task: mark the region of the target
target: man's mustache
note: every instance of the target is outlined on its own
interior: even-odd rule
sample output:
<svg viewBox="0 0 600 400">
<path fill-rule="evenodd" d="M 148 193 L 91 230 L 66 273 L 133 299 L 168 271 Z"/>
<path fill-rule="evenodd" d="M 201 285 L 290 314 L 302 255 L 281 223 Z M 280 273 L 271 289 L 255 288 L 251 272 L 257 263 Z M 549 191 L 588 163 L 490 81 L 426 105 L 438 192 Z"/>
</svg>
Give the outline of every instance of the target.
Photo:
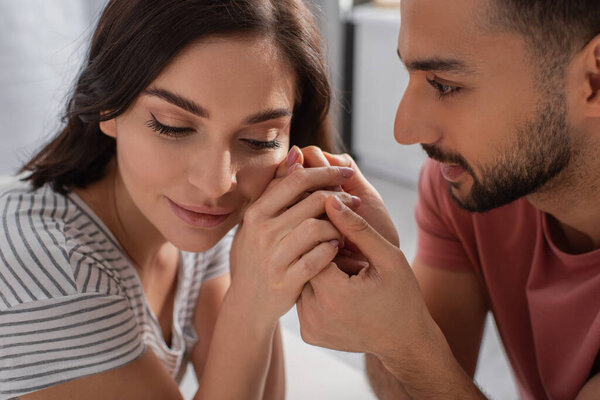
<svg viewBox="0 0 600 400">
<path fill-rule="evenodd" d="M 428 156 L 430 158 L 438 162 L 448 164 L 454 164 L 458 165 L 464 169 L 468 172 L 472 172 L 471 168 L 464 158 L 460 155 L 456 153 L 447 153 L 443 151 L 434 145 L 424 144 L 420 144 Z"/>
</svg>

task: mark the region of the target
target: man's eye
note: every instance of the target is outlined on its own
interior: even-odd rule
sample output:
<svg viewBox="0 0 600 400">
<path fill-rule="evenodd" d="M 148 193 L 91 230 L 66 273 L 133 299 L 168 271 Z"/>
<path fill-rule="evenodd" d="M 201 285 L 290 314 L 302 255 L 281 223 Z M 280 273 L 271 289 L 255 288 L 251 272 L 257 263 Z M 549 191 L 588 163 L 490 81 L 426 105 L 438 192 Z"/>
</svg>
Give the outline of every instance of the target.
<svg viewBox="0 0 600 400">
<path fill-rule="evenodd" d="M 459 92 L 461 88 L 456 86 L 452 86 L 443 84 L 439 82 L 434 79 L 426 78 L 427 82 L 438 92 L 438 96 L 441 98 Z"/>
</svg>

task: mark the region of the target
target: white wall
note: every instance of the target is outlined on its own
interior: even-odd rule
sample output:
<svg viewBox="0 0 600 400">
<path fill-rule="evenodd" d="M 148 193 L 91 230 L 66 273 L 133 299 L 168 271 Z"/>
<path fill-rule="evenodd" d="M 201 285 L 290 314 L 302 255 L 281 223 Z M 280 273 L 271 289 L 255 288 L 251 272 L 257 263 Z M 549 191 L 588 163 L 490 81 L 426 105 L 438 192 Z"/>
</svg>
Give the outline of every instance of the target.
<svg viewBox="0 0 600 400">
<path fill-rule="evenodd" d="M 44 137 L 54 134 L 59 124 L 59 114 L 62 109 L 68 89 L 72 84 L 84 53 L 92 23 L 105 0 L 0 0 L 0 117 L 0 174 L 14 173 L 41 143 Z"/>
<path fill-rule="evenodd" d="M 416 186 L 421 165 L 426 157 L 419 145 L 402 146 L 395 142 L 393 135 L 393 128 L 396 109 L 401 99 L 408 82 L 408 74 L 396 55 L 400 18 L 399 8 L 378 8 L 368 5 L 356 7 L 351 16 L 355 24 L 355 35 L 353 109 L 353 149 L 358 158 L 361 168 L 370 174 L 388 179 L 410 186 Z"/>
</svg>

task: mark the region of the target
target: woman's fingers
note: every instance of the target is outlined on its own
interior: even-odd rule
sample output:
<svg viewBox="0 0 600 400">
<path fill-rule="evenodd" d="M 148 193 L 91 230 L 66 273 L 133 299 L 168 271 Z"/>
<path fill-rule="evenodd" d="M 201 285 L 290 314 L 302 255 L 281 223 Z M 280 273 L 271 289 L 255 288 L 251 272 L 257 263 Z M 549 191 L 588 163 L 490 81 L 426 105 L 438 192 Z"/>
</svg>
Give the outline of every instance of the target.
<svg viewBox="0 0 600 400">
<path fill-rule="evenodd" d="M 337 247 L 343 246 L 343 237 L 339 232 L 329 221 L 314 218 L 310 218 L 301 222 L 297 227 L 293 229 L 283 238 L 275 249 L 272 255 L 272 259 L 277 260 L 277 265 L 282 265 L 289 266 L 304 255 L 322 243 L 334 241 Z"/>
<path fill-rule="evenodd" d="M 331 166 L 325 155 L 323 151 L 319 148 L 315 146 L 309 146 L 301 149 L 304 159 L 304 167 L 312 168 L 316 167 Z M 327 188 L 329 190 L 339 192 L 343 191 L 341 185 L 338 185 Z"/>
<path fill-rule="evenodd" d="M 276 217 L 266 220 L 261 229 L 261 239 L 271 242 L 278 242 L 282 240 L 301 225 L 305 224 L 307 220 L 318 219 L 325 216 L 325 204 L 328 198 L 334 195 L 338 196 L 341 202 L 351 209 L 355 209 L 360 206 L 361 202 L 359 198 L 343 192 L 318 191 L 309 194 L 303 193 L 304 198 Z M 250 222 L 253 216 L 248 217 L 248 211 L 243 219 Z M 308 231 L 303 234 L 310 235 Z M 321 236 L 312 235 L 318 238 Z M 282 246 L 285 250 L 287 246 Z M 297 254 L 292 260 L 296 258 Z"/>
<path fill-rule="evenodd" d="M 275 178 L 282 178 L 289 174 L 287 172 L 297 164 L 302 165 L 304 162 L 304 157 L 302 151 L 298 147 L 294 145 L 289 151 L 287 156 L 285 160 L 280 163 L 275 173 Z"/>
<path fill-rule="evenodd" d="M 267 189 L 260 199 L 250 206 L 245 215 L 244 219 L 257 220 L 278 215 L 285 209 L 295 203 L 306 192 L 310 192 L 321 188 L 339 185 L 351 178 L 355 174 L 353 169 L 342 167 L 322 167 L 318 168 L 297 168 L 289 175 Z"/>
<path fill-rule="evenodd" d="M 324 152 L 324 157 L 327 159 L 331 166 L 336 166 L 350 168 L 355 171 L 353 178 L 348 180 L 342 184 L 342 188 L 346 191 L 362 197 L 365 194 L 373 195 L 379 197 L 378 193 L 374 188 L 367 180 L 361 172 L 353 158 L 347 154 L 332 154 Z"/>
<path fill-rule="evenodd" d="M 315 146 L 309 146 L 302 149 L 301 151 L 304 157 L 304 161 L 303 166 L 310 168 L 316 167 L 331 166 L 321 149 Z"/>
<path fill-rule="evenodd" d="M 316 246 L 312 250 L 305 254 L 288 269 L 288 277 L 294 286 L 299 289 L 298 294 L 299 294 L 305 284 L 317 275 L 330 264 L 337 254 L 338 248 L 335 243 L 325 242 Z"/>
<path fill-rule="evenodd" d="M 358 168 L 357 167 L 353 159 L 347 154 L 334 154 L 327 152 L 323 152 L 323 155 L 329 164 L 333 166 L 342 166 L 354 168 Z"/>
<path fill-rule="evenodd" d="M 399 248 L 388 241 L 363 218 L 337 199 L 335 196 L 331 196 L 326 205 L 327 215 L 332 224 L 346 237 L 350 240 L 358 247 L 359 253 L 363 255 L 368 260 L 370 265 L 377 264 L 377 270 L 385 268 L 389 269 L 393 267 L 395 260 L 407 264 L 402 253 Z"/>
<path fill-rule="evenodd" d="M 344 192 L 335 192 L 323 190 L 319 190 L 310 194 L 305 198 L 292 206 L 276 218 L 276 225 L 283 229 L 287 226 L 290 231 L 302 221 L 311 218 L 318 218 L 325 214 L 325 204 L 327 200 L 331 195 L 335 195 L 347 206 L 352 209 L 357 209 L 361 203 L 361 199 L 357 197 Z"/>
</svg>

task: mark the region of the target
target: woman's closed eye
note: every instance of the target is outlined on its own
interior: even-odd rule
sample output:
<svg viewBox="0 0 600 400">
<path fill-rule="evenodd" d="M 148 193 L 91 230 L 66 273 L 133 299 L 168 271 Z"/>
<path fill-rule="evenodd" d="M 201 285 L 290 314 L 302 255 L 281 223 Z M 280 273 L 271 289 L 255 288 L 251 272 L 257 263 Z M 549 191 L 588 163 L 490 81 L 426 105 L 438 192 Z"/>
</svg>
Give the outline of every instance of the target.
<svg viewBox="0 0 600 400">
<path fill-rule="evenodd" d="M 146 126 L 158 133 L 162 135 L 175 138 L 179 138 L 184 137 L 196 131 L 192 128 L 186 127 L 175 127 L 164 124 L 158 121 L 158 120 L 153 113 L 150 113 L 151 119 L 146 122 Z"/>
<path fill-rule="evenodd" d="M 277 149 L 281 147 L 281 143 L 279 140 L 275 139 L 268 141 L 263 141 L 252 139 L 245 138 L 240 140 L 243 142 L 249 147 L 254 150 L 266 150 Z"/>
<path fill-rule="evenodd" d="M 196 130 L 190 127 L 177 127 L 164 124 L 159 121 L 153 113 L 150 113 L 151 119 L 146 122 L 146 126 L 161 135 L 173 138 L 181 138 L 193 134 Z M 281 143 L 277 138 L 270 140 L 261 140 L 249 138 L 243 138 L 239 140 L 252 150 L 261 151 L 277 149 L 281 147 Z"/>
</svg>

